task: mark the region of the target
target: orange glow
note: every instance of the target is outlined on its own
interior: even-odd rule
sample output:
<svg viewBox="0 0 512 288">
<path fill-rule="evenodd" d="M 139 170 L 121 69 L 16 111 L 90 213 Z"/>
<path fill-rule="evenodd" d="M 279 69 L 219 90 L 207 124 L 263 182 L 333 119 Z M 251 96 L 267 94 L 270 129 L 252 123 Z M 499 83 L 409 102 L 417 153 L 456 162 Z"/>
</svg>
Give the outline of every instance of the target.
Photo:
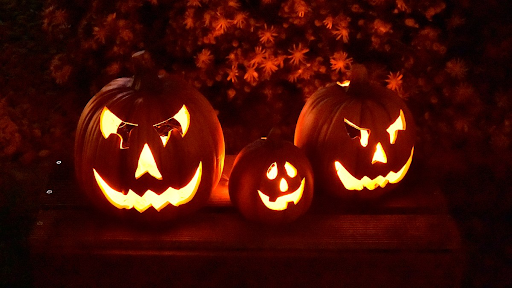
<svg viewBox="0 0 512 288">
<path fill-rule="evenodd" d="M 181 130 L 181 135 L 183 138 L 186 134 L 189 128 L 190 124 L 190 114 L 188 110 L 184 104 L 181 109 L 172 117 L 169 119 L 159 123 L 158 123 L 153 126 L 157 126 L 162 124 L 172 119 L 174 119 L 180 124 Z M 165 135 L 161 135 L 160 138 L 162 142 L 164 147 L 165 147 L 169 139 L 172 130 Z"/>
<path fill-rule="evenodd" d="M 390 125 L 386 131 L 389 133 L 390 137 L 390 144 L 394 144 L 397 138 L 398 132 L 400 130 L 405 130 L 406 128 L 406 124 L 404 115 L 402 110 L 400 110 L 400 114 L 393 124 Z"/>
<path fill-rule="evenodd" d="M 273 180 L 277 177 L 278 172 L 277 163 L 275 162 L 273 163 L 272 163 L 268 169 L 266 174 L 268 179 Z"/>
<path fill-rule="evenodd" d="M 378 162 L 383 163 L 387 163 L 387 157 L 385 152 L 380 142 L 378 142 L 377 146 L 376 144 L 376 149 L 373 156 L 372 163 L 373 164 L 377 163 Z"/>
<path fill-rule="evenodd" d="M 349 87 L 350 83 L 350 80 L 344 80 L 343 82 L 339 82 L 338 80 L 337 85 L 338 85 L 342 87 Z"/>
<path fill-rule="evenodd" d="M 353 123 L 346 119 L 343 121 L 352 127 L 360 131 L 360 143 L 362 147 L 366 147 L 368 144 L 369 137 L 370 133 L 370 130 L 366 128 L 363 128 L 359 127 Z"/>
<path fill-rule="evenodd" d="M 182 136 L 184 137 L 186 134 L 188 130 L 190 123 L 190 114 L 188 110 L 184 104 L 181 109 L 175 114 L 173 118 L 177 120 L 181 126 L 182 130 Z"/>
<path fill-rule="evenodd" d="M 283 177 L 280 181 L 280 191 L 282 192 L 286 192 L 288 189 L 288 184 L 287 182 Z"/>
<path fill-rule="evenodd" d="M 100 129 L 104 138 L 106 139 L 108 138 L 110 134 L 114 134 L 117 133 L 117 130 L 119 126 L 123 121 L 111 112 L 108 108 L 104 107 L 101 114 L 100 119 Z"/>
<path fill-rule="evenodd" d="M 112 134 L 118 135 L 121 140 L 122 140 L 122 138 L 117 132 L 117 131 L 119 127 L 123 122 L 126 123 L 120 119 L 108 109 L 109 108 L 104 107 L 101 113 L 100 118 L 100 131 L 101 131 L 104 138 L 106 139 Z M 129 123 L 127 123 L 133 126 L 137 126 L 137 124 Z M 120 145 L 120 149 L 124 149 L 122 146 L 122 141 L 121 141 Z"/>
<path fill-rule="evenodd" d="M 162 193 L 159 195 L 148 189 L 141 197 L 130 189 L 127 194 L 125 194 L 110 187 L 103 179 L 95 169 L 93 169 L 94 176 L 98 185 L 109 202 L 117 208 L 120 209 L 129 209 L 134 208 L 141 213 L 153 206 L 158 212 L 169 204 L 175 206 L 179 206 L 187 203 L 193 199 L 201 181 L 202 169 L 202 162 L 199 162 L 199 164 L 194 175 L 187 185 L 181 188 L 177 189 L 169 187 Z"/>
<path fill-rule="evenodd" d="M 288 203 L 292 202 L 296 205 L 302 197 L 304 190 L 305 182 L 305 178 L 303 178 L 299 188 L 293 192 L 289 194 L 279 197 L 273 202 L 269 200 L 269 196 L 266 195 L 259 190 L 258 191 L 260 198 L 265 206 L 270 209 L 276 211 L 282 211 L 288 208 Z"/>
<path fill-rule="evenodd" d="M 297 170 L 293 165 L 288 162 L 286 162 L 284 166 L 287 173 L 291 178 L 294 178 L 297 174 Z"/>
<path fill-rule="evenodd" d="M 339 161 L 335 161 L 334 165 L 338 176 L 345 188 L 349 190 L 361 190 L 364 188 L 371 190 L 373 190 L 379 186 L 383 188 L 389 183 L 397 183 L 403 179 L 409 168 L 411 164 L 413 156 L 414 148 L 413 147 L 409 158 L 402 168 L 397 172 L 390 171 L 386 176 L 379 175 L 375 179 L 371 179 L 365 175 L 362 179 L 357 179 L 349 172 L 346 169 Z"/>
<path fill-rule="evenodd" d="M 148 173 L 158 180 L 162 180 L 162 176 L 157 166 L 151 151 L 147 143 L 146 143 L 143 148 L 140 155 L 138 162 L 138 165 L 135 174 L 135 178 L 138 179 L 143 175 L 146 173 Z"/>
</svg>

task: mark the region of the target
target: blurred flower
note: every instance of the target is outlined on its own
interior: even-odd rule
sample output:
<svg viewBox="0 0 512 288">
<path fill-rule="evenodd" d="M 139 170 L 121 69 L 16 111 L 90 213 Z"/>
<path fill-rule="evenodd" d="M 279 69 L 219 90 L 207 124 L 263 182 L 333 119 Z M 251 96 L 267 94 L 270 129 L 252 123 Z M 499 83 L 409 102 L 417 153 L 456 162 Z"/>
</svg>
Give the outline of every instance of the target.
<svg viewBox="0 0 512 288">
<path fill-rule="evenodd" d="M 415 19 L 413 18 L 408 18 L 405 20 L 405 24 L 410 27 L 418 28 L 419 26 Z"/>
<path fill-rule="evenodd" d="M 347 58 L 349 54 L 339 51 L 341 52 L 337 52 L 331 57 L 330 61 L 331 65 L 331 69 L 335 71 L 336 72 L 345 72 L 349 70 L 350 70 L 352 63 L 352 58 Z"/>
<path fill-rule="evenodd" d="M 264 58 L 261 65 L 259 66 L 264 69 L 263 70 L 265 76 L 268 77 L 274 72 L 279 68 L 276 66 L 277 62 L 275 58 L 272 56 L 268 56 Z"/>
<path fill-rule="evenodd" d="M 244 76 L 244 79 L 252 85 L 254 86 L 257 83 L 258 79 L 258 74 L 255 69 L 255 67 L 247 67 L 247 70 Z"/>
<path fill-rule="evenodd" d="M 293 71 L 289 73 L 288 78 L 287 78 L 289 82 L 297 82 L 298 79 L 302 72 L 302 69 L 298 69 L 298 70 Z"/>
<path fill-rule="evenodd" d="M 215 30 L 220 34 L 218 35 L 225 33 L 228 28 L 231 24 L 229 20 L 222 15 L 220 14 L 218 14 L 218 18 L 214 21 L 213 25 L 215 28 Z"/>
<path fill-rule="evenodd" d="M 204 69 L 205 68 L 211 63 L 214 57 L 211 55 L 211 51 L 208 49 L 204 49 L 199 53 L 197 54 L 195 62 L 197 67 Z"/>
<path fill-rule="evenodd" d="M 295 4 L 294 7 L 295 11 L 299 17 L 304 17 L 305 13 L 309 11 L 310 10 L 306 3 L 302 0 L 295 0 Z"/>
<path fill-rule="evenodd" d="M 209 27 L 211 25 L 212 21 L 215 17 L 215 12 L 211 10 L 207 10 L 203 15 L 204 26 L 207 27 Z"/>
<path fill-rule="evenodd" d="M 392 25 L 391 24 L 386 22 L 379 19 L 376 19 L 373 24 L 374 30 L 375 32 L 376 30 L 377 34 L 382 35 L 389 32 L 392 32 L 391 27 L 392 29 Z"/>
<path fill-rule="evenodd" d="M 254 58 L 248 63 L 252 66 L 256 66 L 262 62 L 266 54 L 266 51 L 260 46 L 259 46 L 255 48 Z"/>
<path fill-rule="evenodd" d="M 390 73 L 387 80 L 384 80 L 388 83 L 386 87 L 391 90 L 398 92 L 402 89 L 402 80 L 403 76 L 400 72 L 396 72 L 394 75 L 391 71 Z"/>
<path fill-rule="evenodd" d="M 265 24 L 263 29 L 258 32 L 258 34 L 260 38 L 260 42 L 263 44 L 269 44 L 274 43 L 274 38 L 278 35 L 276 32 L 275 28 L 272 26 L 269 28 L 268 29 L 266 24 Z"/>
<path fill-rule="evenodd" d="M 455 89 L 455 99 L 454 99 L 456 103 L 466 103 L 472 99 L 475 95 L 475 91 L 473 87 L 473 86 L 468 83 L 460 83 Z"/>
<path fill-rule="evenodd" d="M 100 44 L 105 44 L 106 39 L 107 35 L 107 30 L 102 27 L 94 27 L 93 30 L 94 39 L 98 42 L 102 43 Z"/>
<path fill-rule="evenodd" d="M 228 7 L 232 7 L 237 9 L 241 6 L 238 0 L 228 0 L 228 4 L 227 5 Z"/>
<path fill-rule="evenodd" d="M 246 23 L 246 21 L 248 17 L 248 13 L 244 12 L 237 12 L 235 15 L 234 19 L 232 20 L 233 24 L 234 24 L 239 28 L 243 28 L 243 27 Z"/>
<path fill-rule="evenodd" d="M 405 5 L 404 0 L 396 0 L 397 9 L 404 12 L 408 12 L 410 11 L 406 4 Z"/>
<path fill-rule="evenodd" d="M 227 80 L 232 82 L 235 83 L 237 82 L 238 70 L 236 65 L 232 65 L 231 67 L 232 68 L 228 70 L 228 75 Z"/>
<path fill-rule="evenodd" d="M 196 7 L 201 7 L 201 0 L 187 0 L 187 6 Z"/>
<path fill-rule="evenodd" d="M 184 25 L 185 23 L 185 28 L 188 29 L 190 29 L 194 27 L 195 26 L 195 22 L 194 15 L 195 9 L 187 9 L 187 11 L 185 13 L 185 19 L 183 22 Z"/>
<path fill-rule="evenodd" d="M 444 10 L 446 8 L 446 4 L 443 2 L 438 2 L 436 6 L 430 7 L 425 13 L 425 15 L 428 20 L 432 20 L 432 17 L 437 14 Z"/>
<path fill-rule="evenodd" d="M 232 88 L 231 88 L 227 91 L 228 99 L 231 100 L 232 100 L 236 94 L 236 90 Z"/>
<path fill-rule="evenodd" d="M 66 57 L 62 54 L 59 54 L 53 58 L 50 64 L 50 69 L 52 77 L 55 79 L 56 83 L 61 84 L 67 82 L 72 70 L 72 67 L 64 62 L 64 57 Z"/>
<path fill-rule="evenodd" d="M 323 20 L 323 24 L 329 29 L 332 29 L 333 24 L 333 20 L 332 16 L 328 15 L 330 16 L 326 17 L 324 21 Z"/>
<path fill-rule="evenodd" d="M 61 25 L 66 25 L 68 17 L 68 13 L 64 10 L 60 9 L 55 11 L 53 15 L 53 24 L 56 25 L 60 26 Z"/>
<path fill-rule="evenodd" d="M 331 32 L 336 36 L 336 40 L 338 40 L 342 38 L 344 43 L 348 43 L 349 37 L 349 31 L 347 27 L 339 24 L 335 26 L 337 27 Z"/>
<path fill-rule="evenodd" d="M 447 62 L 446 65 L 445 70 L 453 77 L 460 79 L 464 78 L 468 69 L 465 63 L 462 59 L 456 58 Z"/>
<path fill-rule="evenodd" d="M 291 60 L 290 59 L 291 64 L 295 65 L 299 65 L 301 62 L 305 62 L 305 53 L 309 52 L 309 48 L 303 48 L 301 43 L 299 43 L 298 47 L 294 44 L 292 49 L 287 50 L 292 53 L 290 54 L 292 55 L 288 56 Z"/>
</svg>

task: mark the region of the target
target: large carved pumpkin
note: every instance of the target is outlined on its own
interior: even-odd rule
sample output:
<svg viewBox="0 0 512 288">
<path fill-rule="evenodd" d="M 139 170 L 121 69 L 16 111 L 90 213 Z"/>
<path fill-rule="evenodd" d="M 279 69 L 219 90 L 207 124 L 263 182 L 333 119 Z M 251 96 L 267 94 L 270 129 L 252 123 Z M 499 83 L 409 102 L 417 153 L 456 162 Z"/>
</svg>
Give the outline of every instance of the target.
<svg viewBox="0 0 512 288">
<path fill-rule="evenodd" d="M 319 90 L 308 100 L 299 117 L 295 133 L 294 143 L 303 149 L 310 160 L 314 170 L 316 183 L 320 185 L 319 190 L 338 196 L 345 196 L 361 198 L 375 198 L 389 190 L 402 180 L 409 168 L 413 157 L 415 134 L 415 126 L 411 113 L 401 98 L 392 91 L 368 81 L 367 72 L 364 66 L 354 65 L 350 83 L 336 83 Z"/>
<path fill-rule="evenodd" d="M 301 150 L 290 142 L 281 139 L 278 130 L 274 129 L 267 138 L 263 138 L 252 143 L 245 147 L 236 157 L 230 177 L 228 187 L 231 200 L 245 218 L 253 221 L 274 224 L 288 223 L 296 219 L 307 211 L 311 204 L 313 195 L 313 173 L 309 161 Z"/>
<path fill-rule="evenodd" d="M 196 90 L 184 81 L 164 73 L 159 74 L 146 52 L 134 53 L 133 61 L 136 72 L 134 77 L 116 79 L 109 83 L 89 101 L 82 113 L 77 128 L 75 144 L 75 165 L 76 175 L 82 188 L 93 202 L 102 209 L 121 216 L 150 221 L 168 220 L 196 210 L 205 204 L 213 188 L 217 185 L 223 168 L 224 156 L 224 143 L 222 131 L 215 112 L 207 100 Z"/>
</svg>

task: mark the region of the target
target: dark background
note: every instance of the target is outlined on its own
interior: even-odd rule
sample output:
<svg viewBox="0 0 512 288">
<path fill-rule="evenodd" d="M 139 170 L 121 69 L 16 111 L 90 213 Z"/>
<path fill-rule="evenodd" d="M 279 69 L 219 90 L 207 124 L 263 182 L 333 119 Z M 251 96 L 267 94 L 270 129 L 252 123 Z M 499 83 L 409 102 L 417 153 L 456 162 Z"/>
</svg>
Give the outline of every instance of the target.
<svg viewBox="0 0 512 288">
<path fill-rule="evenodd" d="M 390 74 L 399 72 L 403 77 L 397 91 L 406 101 L 415 116 L 417 126 L 417 141 L 414 165 L 425 167 L 423 176 L 439 183 L 449 203 L 451 213 L 456 220 L 469 256 L 464 287 L 506 287 L 512 285 L 511 193 L 512 75 L 512 25 L 509 14 L 512 8 L 509 1 L 438 0 L 416 1 L 366 0 L 354 1 L 238 1 L 239 6 L 221 0 L 198 1 L 202 6 L 193 6 L 194 1 L 118 1 L 0 0 L 0 193 L 0 278 L 6 287 L 30 286 L 31 280 L 27 237 L 39 207 L 38 200 L 45 188 L 52 165 L 57 161 L 72 161 L 74 131 L 81 111 L 89 99 L 103 86 L 113 79 L 133 75 L 130 59 L 132 53 L 144 49 L 168 72 L 181 74 L 205 95 L 217 111 L 223 130 L 228 154 L 236 154 L 247 144 L 267 134 L 272 127 L 279 126 L 287 139 L 292 140 L 296 121 L 305 100 L 319 87 L 347 77 L 347 72 L 333 70 L 330 63 L 336 53 L 343 52 L 356 63 L 366 64 L 373 82 L 389 85 Z M 257 80 L 244 79 L 256 55 L 256 45 L 283 61 L 276 71 L 266 76 L 262 67 L 256 66 Z M 308 48 L 303 62 L 295 66 L 288 56 L 300 45 Z M 225 58 L 235 52 L 238 77 L 235 83 L 226 79 L 233 64 Z M 274 42 L 262 43 L 258 33 L 274 26 Z M 231 21 L 240 13 L 246 13 L 245 25 L 230 22 L 224 31 L 221 16 Z M 212 57 L 210 63 L 201 66 L 196 57 L 206 49 Z M 184 21 L 189 9 L 195 24 L 187 30 Z M 346 42 L 332 31 L 348 31 Z M 333 17 L 333 28 L 328 28 L 324 22 L 329 15 Z"/>
</svg>

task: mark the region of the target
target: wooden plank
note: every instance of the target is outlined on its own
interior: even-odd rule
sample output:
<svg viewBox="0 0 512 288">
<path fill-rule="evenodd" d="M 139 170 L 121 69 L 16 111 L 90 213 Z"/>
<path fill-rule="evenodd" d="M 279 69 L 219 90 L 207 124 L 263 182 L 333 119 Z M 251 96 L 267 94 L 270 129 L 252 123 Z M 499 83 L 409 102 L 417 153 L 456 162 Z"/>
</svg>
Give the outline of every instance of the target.
<svg viewBox="0 0 512 288">
<path fill-rule="evenodd" d="M 200 213 L 179 223 L 156 230 L 139 230 L 122 222 L 106 220 L 88 210 L 49 210 L 40 212 L 37 224 L 32 232 L 31 237 L 33 251 L 42 252 L 57 251 L 71 253 L 85 249 L 92 250 L 118 250 L 122 249 L 143 251 L 194 250 L 321 250 L 403 250 L 436 251 L 453 250 L 460 247 L 458 231 L 451 216 L 444 215 L 308 215 L 289 225 L 278 227 L 267 227 L 245 221 L 236 213 Z"/>
<path fill-rule="evenodd" d="M 246 221 L 230 203 L 227 187 L 234 156 L 228 156 L 221 181 L 213 193 L 207 206 L 189 217 L 151 229 L 142 229 L 117 219 L 107 219 L 86 204 L 74 181 L 73 168 L 62 162 L 53 172 L 47 190 L 42 193 L 42 208 L 29 238 L 35 287 L 62 287 L 67 286 L 88 287 L 295 287 L 457 287 L 461 281 L 465 260 L 459 233 L 454 220 L 448 215 L 446 201 L 435 183 L 425 183 L 420 174 L 409 177 L 391 194 L 378 202 L 366 205 L 354 205 L 338 199 L 318 198 L 310 211 L 293 223 L 284 226 L 270 227 Z"/>
<path fill-rule="evenodd" d="M 386 287 L 456 287 L 462 276 L 464 259 L 456 226 L 449 215 L 328 215 L 310 214 L 289 225 L 281 227 L 266 227 L 246 222 L 234 210 L 215 213 L 209 210 L 203 211 L 179 224 L 159 230 L 136 230 L 117 221 L 106 221 L 90 210 L 61 210 L 40 211 L 38 222 L 30 236 L 30 242 L 36 287 L 53 287 L 66 286 L 70 283 L 79 283 L 78 287 L 149 287 L 276 287 L 281 285 L 307 287 L 371 286 Z"/>
</svg>

